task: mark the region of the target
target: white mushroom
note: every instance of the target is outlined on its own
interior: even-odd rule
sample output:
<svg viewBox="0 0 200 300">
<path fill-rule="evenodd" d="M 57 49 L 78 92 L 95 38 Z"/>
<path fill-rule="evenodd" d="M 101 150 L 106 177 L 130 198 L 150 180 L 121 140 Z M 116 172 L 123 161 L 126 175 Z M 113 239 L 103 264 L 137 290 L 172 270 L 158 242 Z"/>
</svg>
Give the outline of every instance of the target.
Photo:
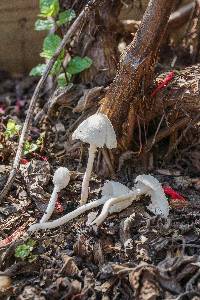
<svg viewBox="0 0 200 300">
<path fill-rule="evenodd" d="M 127 188 L 130 191 L 125 191 L 125 193 L 120 192 L 117 196 L 117 194 L 113 195 L 109 200 L 107 197 L 107 200 L 104 205 L 100 215 L 90 224 L 98 226 L 105 220 L 108 215 L 108 214 L 117 213 L 123 210 L 132 204 L 133 200 L 136 200 L 138 196 L 142 195 L 141 194 L 140 190 L 136 189 L 133 191 L 132 191 Z"/>
<path fill-rule="evenodd" d="M 105 146 L 110 149 L 117 147 L 117 142 L 115 133 L 112 125 L 110 121 L 107 116 L 101 113 L 96 113 L 88 118 L 82 122 L 74 132 L 71 139 L 79 139 L 84 142 L 90 144 L 88 161 L 82 184 L 81 200 L 80 202 L 81 206 L 87 202 L 89 182 L 93 166 L 93 164 L 97 148 L 102 148 Z"/>
<path fill-rule="evenodd" d="M 112 181 L 106 181 L 103 187 L 102 188 L 102 198 L 108 200 L 111 198 L 113 198 L 118 197 L 131 192 L 131 190 L 126 186 L 118 182 Z M 124 209 L 128 207 L 130 205 L 130 201 L 127 200 L 110 207 L 109 212 L 111 214 L 115 212 L 119 212 Z"/>
<path fill-rule="evenodd" d="M 59 167 L 55 172 L 53 178 L 54 188 L 49 202 L 45 212 L 41 220 L 40 219 L 40 223 L 43 223 L 47 221 L 51 216 L 54 210 L 56 202 L 58 196 L 58 192 L 63 189 L 67 186 L 70 180 L 70 172 L 67 168 L 63 167 Z"/>
<path fill-rule="evenodd" d="M 58 227 L 68 222 L 82 214 L 87 211 L 97 207 L 105 203 L 106 200 L 102 198 L 103 199 L 99 199 L 86 204 L 79 207 L 73 211 L 67 214 L 60 218 L 50 222 L 40 223 L 35 224 L 31 225 L 29 229 L 28 230 L 29 232 L 33 232 L 41 229 L 45 230 L 46 229 L 50 229 Z"/>
<path fill-rule="evenodd" d="M 91 202 L 81 206 L 76 209 L 75 210 L 60 218 L 51 222 L 42 223 L 34 224 L 30 226 L 29 231 L 31 232 L 42 229 L 49 229 L 58 227 L 68 222 L 89 210 L 90 210 L 103 204 L 112 196 L 114 195 L 115 196 L 126 193 L 130 191 L 126 186 L 117 182 L 111 181 L 107 181 L 104 185 L 102 189 L 102 198 Z M 116 205 L 113 209 L 111 206 L 111 210 L 114 209 L 113 212 L 117 212 L 120 211 L 118 206 Z M 124 202 L 123 206 L 124 208 L 125 202 Z"/>
<path fill-rule="evenodd" d="M 125 191 L 124 195 L 111 195 L 111 199 L 105 202 L 101 214 L 90 224 L 99 226 L 105 219 L 109 213 L 118 212 L 126 208 L 131 205 L 133 200 L 137 200 L 141 194 L 148 194 L 151 198 L 151 204 L 147 208 L 155 214 L 160 215 L 167 217 L 169 213 L 169 206 L 168 202 L 161 185 L 158 180 L 154 177 L 150 175 L 139 175 L 136 179 L 136 185 L 132 190 L 127 193 Z"/>
<path fill-rule="evenodd" d="M 152 212 L 157 215 L 161 215 L 166 218 L 168 217 L 169 213 L 169 204 L 164 192 L 164 191 L 159 181 L 154 177 L 150 175 L 141 175 L 137 176 L 135 181 L 136 183 L 136 188 L 140 189 L 142 193 L 148 194 L 151 198 L 151 202 L 149 206 L 147 208 Z"/>
</svg>

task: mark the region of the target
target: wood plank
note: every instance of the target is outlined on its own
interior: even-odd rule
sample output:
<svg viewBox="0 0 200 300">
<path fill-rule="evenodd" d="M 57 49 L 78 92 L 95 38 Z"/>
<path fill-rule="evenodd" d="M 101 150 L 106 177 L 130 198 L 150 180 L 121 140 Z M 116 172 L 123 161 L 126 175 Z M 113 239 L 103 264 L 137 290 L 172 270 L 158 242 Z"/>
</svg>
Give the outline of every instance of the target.
<svg viewBox="0 0 200 300">
<path fill-rule="evenodd" d="M 8 0 L 0 0 L 0 41 L 1 39 L 0 48 L 0 68 L 8 71 L 14 74 L 20 74 L 29 73 L 32 67 L 43 61 L 38 54 L 41 52 L 42 44 L 43 39 L 46 33 L 44 32 L 36 32 L 34 29 L 34 24 L 38 14 L 39 13 L 38 0 Z"/>
</svg>

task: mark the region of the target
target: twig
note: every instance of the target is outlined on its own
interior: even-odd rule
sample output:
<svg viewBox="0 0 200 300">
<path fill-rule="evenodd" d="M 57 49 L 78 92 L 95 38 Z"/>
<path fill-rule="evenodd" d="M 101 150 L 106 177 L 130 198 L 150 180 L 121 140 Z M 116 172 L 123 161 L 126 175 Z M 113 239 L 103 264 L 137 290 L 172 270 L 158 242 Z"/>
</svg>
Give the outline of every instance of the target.
<svg viewBox="0 0 200 300">
<path fill-rule="evenodd" d="M 149 149 L 147 150 L 150 151 L 154 145 L 156 141 L 156 137 L 160 129 L 162 122 L 164 118 L 164 114 L 163 114 L 158 125 L 155 133 L 151 144 Z"/>
<path fill-rule="evenodd" d="M 186 134 L 189 129 L 190 129 L 192 125 L 196 124 L 200 119 L 200 113 L 190 122 L 189 122 L 187 126 L 181 134 L 180 136 L 175 143 L 175 144 L 172 145 L 168 151 L 164 158 L 165 158 L 165 159 L 169 157 L 169 156 L 175 148 L 179 145 L 183 138 Z"/>
<path fill-rule="evenodd" d="M 145 146 L 143 150 L 143 152 L 148 152 L 154 141 L 154 144 L 159 142 L 163 139 L 167 137 L 175 131 L 184 127 L 190 120 L 188 117 L 184 117 L 176 122 L 175 124 L 168 128 L 169 127 L 161 129 L 156 136 L 154 134 L 154 136 L 149 138 L 146 145 Z"/>
<path fill-rule="evenodd" d="M 22 154 L 23 147 L 28 130 L 30 126 L 34 108 L 35 108 L 36 102 L 41 91 L 56 60 L 66 45 L 71 39 L 72 35 L 77 31 L 80 25 L 89 14 L 94 4 L 100 2 L 99 0 L 90 0 L 79 15 L 67 32 L 64 36 L 62 41 L 60 45 L 57 49 L 55 53 L 49 61 L 47 65 L 44 73 L 38 83 L 35 90 L 31 100 L 30 104 L 24 124 L 22 130 L 18 146 L 12 169 L 10 173 L 7 181 L 5 186 L 0 194 L 0 202 L 2 201 L 9 191 L 15 178 L 17 171 L 19 167 L 20 161 Z"/>
</svg>

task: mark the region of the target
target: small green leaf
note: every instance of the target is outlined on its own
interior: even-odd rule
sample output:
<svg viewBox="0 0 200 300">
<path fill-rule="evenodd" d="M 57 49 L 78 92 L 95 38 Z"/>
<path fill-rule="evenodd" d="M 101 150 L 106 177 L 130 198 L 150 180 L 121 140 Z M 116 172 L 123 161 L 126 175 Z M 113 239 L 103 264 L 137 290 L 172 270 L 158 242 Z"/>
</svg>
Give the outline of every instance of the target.
<svg viewBox="0 0 200 300">
<path fill-rule="evenodd" d="M 25 141 L 23 149 L 23 154 L 26 155 L 32 152 L 34 152 L 43 145 L 44 141 L 44 139 L 45 133 L 43 133 L 45 132 L 41 133 L 39 138 L 34 142 Z"/>
<path fill-rule="evenodd" d="M 38 19 L 37 21 L 36 19 L 35 25 L 35 29 L 36 31 L 49 30 L 52 28 L 53 28 L 54 24 L 54 22 L 50 20 L 44 20 Z"/>
<path fill-rule="evenodd" d="M 11 138 L 19 133 L 19 132 L 21 128 L 21 126 L 16 124 L 17 123 L 13 120 L 11 119 L 9 119 L 7 123 L 6 129 L 4 133 L 6 138 Z"/>
<path fill-rule="evenodd" d="M 29 239 L 26 244 L 27 245 L 31 248 L 32 248 L 36 245 L 36 241 L 32 239 Z"/>
<path fill-rule="evenodd" d="M 37 150 L 38 149 L 38 145 L 35 143 L 31 143 L 27 141 L 25 141 L 23 150 L 23 154 L 26 155 Z"/>
<path fill-rule="evenodd" d="M 45 71 L 46 65 L 47 64 L 40 64 L 38 65 L 31 70 L 29 74 L 31 76 L 42 76 Z"/>
<path fill-rule="evenodd" d="M 60 8 L 59 4 L 59 0 L 40 0 L 40 16 L 45 17 L 55 17 L 58 13 Z"/>
<path fill-rule="evenodd" d="M 36 142 L 37 146 L 42 146 L 44 143 L 45 132 L 42 132 Z"/>
<path fill-rule="evenodd" d="M 59 26 L 63 25 L 63 24 L 71 22 L 76 16 L 75 11 L 72 9 L 68 9 L 70 10 L 67 10 L 63 12 L 59 13 L 57 24 Z"/>
<path fill-rule="evenodd" d="M 20 258 L 23 260 L 25 260 L 25 259 L 30 257 L 31 258 L 33 257 L 32 253 L 31 253 L 34 248 L 35 244 L 36 246 L 36 241 L 35 241 L 31 239 L 27 241 L 27 243 L 17 246 L 15 252 L 15 257 Z"/>
<path fill-rule="evenodd" d="M 59 87 L 65 87 L 70 81 L 72 76 L 70 75 L 72 74 L 66 73 L 67 74 L 61 73 L 57 78 L 57 82 Z M 67 79 L 66 77 L 67 75 Z"/>
<path fill-rule="evenodd" d="M 59 46 L 62 40 L 58 35 L 54 34 L 50 34 L 44 39 L 43 46 L 43 50 L 41 54 L 40 55 L 45 58 L 50 59 L 54 54 L 56 50 Z M 61 55 L 63 58 L 64 52 L 64 50 Z"/>
<path fill-rule="evenodd" d="M 78 74 L 79 73 L 90 67 L 92 64 L 92 60 L 88 57 L 80 58 L 82 57 L 77 56 L 73 58 L 72 58 L 69 62 L 67 66 L 67 72 L 71 74 L 72 75 Z"/>
</svg>

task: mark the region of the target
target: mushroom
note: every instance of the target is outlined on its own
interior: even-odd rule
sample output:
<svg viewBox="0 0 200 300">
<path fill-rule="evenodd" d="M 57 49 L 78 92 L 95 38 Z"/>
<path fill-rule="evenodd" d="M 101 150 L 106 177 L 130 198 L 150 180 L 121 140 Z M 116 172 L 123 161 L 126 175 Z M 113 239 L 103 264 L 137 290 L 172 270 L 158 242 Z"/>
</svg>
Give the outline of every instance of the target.
<svg viewBox="0 0 200 300">
<path fill-rule="evenodd" d="M 132 201 L 138 199 L 139 195 L 146 194 L 151 197 L 151 204 L 147 208 L 155 214 L 157 215 L 161 215 L 167 219 L 169 212 L 169 205 L 167 199 L 165 195 L 162 187 L 158 180 L 154 177 L 150 175 L 140 175 L 136 177 L 136 185 L 133 190 L 123 195 L 119 195 L 119 197 L 113 197 L 107 201 L 106 201 L 104 205 L 101 214 L 90 224 L 99 226 L 105 219 L 109 213 L 119 212 L 132 204 Z"/>
<path fill-rule="evenodd" d="M 54 210 L 58 194 L 59 191 L 63 189 L 67 186 L 70 180 L 70 172 L 67 168 L 63 167 L 59 167 L 55 172 L 53 178 L 54 188 L 49 202 L 45 212 L 41 220 L 40 219 L 40 223 L 43 223 L 47 221 L 51 216 Z"/>
<path fill-rule="evenodd" d="M 107 181 L 104 185 L 102 189 L 102 197 L 99 199 L 86 204 L 79 207 L 73 211 L 62 217 L 58 219 L 51 222 L 40 223 L 31 225 L 28 231 L 31 232 L 42 229 L 49 229 L 58 227 L 68 222 L 82 214 L 89 210 L 90 210 L 103 204 L 113 195 L 117 195 L 126 193 L 130 191 L 127 187 L 120 183 L 112 181 Z M 117 206 L 115 206 L 115 211 L 116 213 Z"/>
<path fill-rule="evenodd" d="M 88 161 L 82 184 L 81 198 L 80 205 L 87 203 L 89 182 L 93 166 L 95 155 L 97 148 L 103 148 L 105 144 L 105 146 L 110 149 L 117 147 L 117 142 L 115 133 L 112 125 L 110 121 L 107 116 L 101 113 L 96 113 L 88 118 L 82 122 L 74 132 L 71 139 L 79 139 L 84 142 L 90 144 Z"/>
<path fill-rule="evenodd" d="M 148 209 L 152 212 L 157 215 L 161 215 L 166 218 L 168 217 L 169 213 L 169 205 L 168 201 L 161 184 L 160 183 L 156 178 L 150 175 L 141 175 L 137 176 L 135 181 L 136 183 L 136 188 L 140 189 L 144 193 L 150 196 L 151 198 L 151 202 L 149 206 L 147 206 L 147 210 Z"/>
<path fill-rule="evenodd" d="M 112 196 L 109 200 L 108 198 L 104 205 L 100 215 L 89 225 L 92 225 L 99 226 L 105 220 L 108 215 L 108 214 L 117 213 L 123 210 L 132 204 L 132 201 L 137 199 L 137 197 L 141 194 L 140 191 L 141 190 L 136 189 L 133 191 L 129 190 L 129 192 L 124 194 L 120 193 L 120 195 Z"/>
<path fill-rule="evenodd" d="M 131 191 L 128 187 L 118 182 L 114 181 L 106 181 L 103 187 L 102 188 L 102 196 L 101 200 L 103 197 L 106 201 L 105 202 L 111 198 L 117 197 L 126 194 L 130 193 Z M 130 201 L 128 200 L 126 201 L 121 202 L 123 203 L 118 203 L 115 205 L 110 207 L 109 209 L 109 213 L 111 214 L 115 212 L 119 212 L 124 209 L 128 207 L 130 205 Z"/>
<path fill-rule="evenodd" d="M 82 214 L 89 210 L 97 207 L 105 203 L 106 200 L 102 198 L 97 200 L 96 200 L 86 204 L 79 207 L 73 211 L 67 214 L 60 218 L 50 222 L 40 223 L 34 224 L 30 226 L 28 230 L 29 232 L 33 232 L 41 229 L 45 230 L 46 229 L 50 229 L 58 227 L 68 222 Z"/>
</svg>

